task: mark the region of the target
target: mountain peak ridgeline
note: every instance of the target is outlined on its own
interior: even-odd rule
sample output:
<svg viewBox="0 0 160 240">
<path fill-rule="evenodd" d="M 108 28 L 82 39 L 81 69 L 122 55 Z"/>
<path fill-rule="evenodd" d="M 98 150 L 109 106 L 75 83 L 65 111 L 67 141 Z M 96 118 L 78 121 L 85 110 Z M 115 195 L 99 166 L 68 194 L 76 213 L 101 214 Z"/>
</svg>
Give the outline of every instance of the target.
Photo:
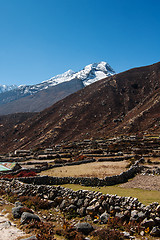
<svg viewBox="0 0 160 240">
<path fill-rule="evenodd" d="M 108 63 L 102 61 L 98 63 L 89 64 L 80 71 L 76 72 L 69 70 L 62 74 L 57 75 L 49 79 L 38 84 L 32 85 L 19 85 L 21 86 L 11 85 L 13 86 L 0 85 L 0 115 L 4 115 L 13 113 L 28 112 L 38 112 L 50 106 L 56 102 L 73 93 L 97 81 L 107 77 L 115 74 L 115 72 Z"/>
</svg>

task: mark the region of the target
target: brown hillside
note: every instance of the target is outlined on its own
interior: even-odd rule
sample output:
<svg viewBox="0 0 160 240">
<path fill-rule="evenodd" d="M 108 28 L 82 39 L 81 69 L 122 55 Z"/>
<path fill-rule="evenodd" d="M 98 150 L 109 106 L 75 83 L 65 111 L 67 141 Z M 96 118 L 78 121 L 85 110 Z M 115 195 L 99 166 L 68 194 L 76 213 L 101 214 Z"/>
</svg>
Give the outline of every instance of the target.
<svg viewBox="0 0 160 240">
<path fill-rule="evenodd" d="M 9 103 L 1 104 L 0 105 L 0 115 L 4 115 L 16 113 L 27 112 L 39 112 L 50 106 L 69 95 L 83 88 L 84 86 L 81 80 L 77 79 L 75 79 L 70 81 L 62 83 L 52 87 L 50 87 L 47 89 L 42 90 L 32 95 L 18 98 L 20 99 L 10 101 Z M 7 92 L 2 94 L 7 96 L 11 93 L 10 92 Z"/>
<path fill-rule="evenodd" d="M 36 146 L 41 146 L 48 147 L 54 144 L 62 141 L 92 138 L 106 137 L 115 135 L 136 133 L 141 131 L 154 132 L 159 132 L 160 106 L 159 102 L 160 94 L 159 88 L 160 84 L 160 62 L 150 66 L 132 69 L 128 71 L 115 75 L 97 82 L 73 94 L 58 102 L 51 107 L 37 114 L 27 121 L 11 129 L 9 136 L 5 136 L 5 132 L 0 132 L 1 152 L 5 150 L 5 144 L 7 144 L 9 150 L 20 148 L 32 148 Z"/>
</svg>

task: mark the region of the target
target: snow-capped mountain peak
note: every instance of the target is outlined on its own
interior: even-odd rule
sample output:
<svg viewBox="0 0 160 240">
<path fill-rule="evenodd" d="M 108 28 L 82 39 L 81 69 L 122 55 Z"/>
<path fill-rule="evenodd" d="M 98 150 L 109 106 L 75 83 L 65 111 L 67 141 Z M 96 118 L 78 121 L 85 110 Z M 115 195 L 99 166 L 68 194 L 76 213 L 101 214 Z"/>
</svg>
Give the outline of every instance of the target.
<svg viewBox="0 0 160 240">
<path fill-rule="evenodd" d="M 28 95 L 33 94 L 40 91 L 57 85 L 62 83 L 76 79 L 77 79 L 81 80 L 84 86 L 87 86 L 97 81 L 112 75 L 116 73 L 114 71 L 107 62 L 101 61 L 102 62 L 90 64 L 86 66 L 81 70 L 77 72 L 75 72 L 71 69 L 67 71 L 62 74 L 57 75 L 49 79 L 38 84 L 32 85 L 21 85 L 18 87 L 15 85 L 8 86 L 4 85 L 0 85 L 0 93 L 7 91 L 18 89 L 22 93 L 20 94 Z"/>
<path fill-rule="evenodd" d="M 111 68 L 109 64 L 103 61 L 99 63 L 95 63 L 87 65 L 84 69 L 76 73 L 77 77 L 80 79 L 82 79 L 84 86 L 86 86 L 104 78 L 112 75 L 115 74 L 114 70 Z"/>
<path fill-rule="evenodd" d="M 36 92 L 40 91 L 47 88 L 55 86 L 62 83 L 76 79 L 77 79 L 81 80 L 84 86 L 88 86 L 88 85 L 93 83 L 99 80 L 115 74 L 114 70 L 111 68 L 109 64 L 103 61 L 102 62 L 90 64 L 88 65 L 83 69 L 77 72 L 75 72 L 72 70 L 71 69 L 67 71 L 62 74 L 57 75 L 53 77 L 48 80 L 44 81 L 39 84 L 34 85 L 30 86 L 25 86 L 25 93 L 28 91 L 32 94 Z"/>
</svg>

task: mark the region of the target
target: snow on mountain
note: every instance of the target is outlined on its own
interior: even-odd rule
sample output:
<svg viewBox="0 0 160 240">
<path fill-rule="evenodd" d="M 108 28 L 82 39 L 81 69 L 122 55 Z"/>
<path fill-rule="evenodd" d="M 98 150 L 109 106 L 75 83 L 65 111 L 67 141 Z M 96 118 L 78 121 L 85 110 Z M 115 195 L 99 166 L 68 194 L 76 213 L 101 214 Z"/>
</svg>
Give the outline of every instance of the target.
<svg viewBox="0 0 160 240">
<path fill-rule="evenodd" d="M 4 85 L 0 85 L 0 93 L 1 93 L 12 90 L 16 89 L 18 86 L 16 85 L 9 85 L 11 86 Z"/>
<path fill-rule="evenodd" d="M 108 63 L 104 62 L 99 62 L 101 63 L 95 63 L 88 65 L 82 70 L 76 73 L 75 72 L 76 77 L 82 80 L 84 85 L 85 86 L 86 86 L 95 82 L 99 80 L 112 75 L 115 74 L 114 70 L 112 69 Z"/>
<path fill-rule="evenodd" d="M 16 89 L 17 87 L 16 85 L 8 86 L 4 85 L 0 85 L 0 93 L 12 90 L 19 90 L 20 94 L 23 95 L 31 95 L 35 93 L 48 88 L 59 84 L 65 82 L 70 81 L 76 79 L 80 79 L 85 87 L 99 80 L 112 75 L 115 74 L 114 70 L 112 69 L 108 63 L 101 61 L 103 62 L 97 63 L 95 63 L 87 65 L 84 69 L 78 72 L 75 72 L 71 70 L 69 70 L 62 74 L 57 75 L 47 80 L 35 85 L 21 85 Z"/>
<path fill-rule="evenodd" d="M 99 63 L 95 63 L 88 65 L 82 70 L 78 72 L 75 72 L 71 70 L 69 70 L 63 74 L 59 75 L 56 76 L 44 82 L 41 83 L 44 84 L 51 84 L 51 86 L 53 86 L 63 82 L 72 80 L 77 78 L 83 81 L 84 86 L 86 86 L 94 82 L 104 78 L 112 75 L 116 73 L 114 71 L 107 62 L 101 62 Z"/>
<path fill-rule="evenodd" d="M 71 70 L 69 70 L 62 74 L 57 75 L 39 84 L 28 86 L 19 86 L 19 89 L 25 93 L 23 94 L 33 94 L 37 92 L 48 88 L 59 84 L 65 82 L 70 81 L 74 79 L 79 79 L 83 82 L 84 86 L 88 86 L 88 85 L 93 83 L 99 80 L 112 75 L 116 73 L 114 71 L 107 62 L 101 62 L 99 63 L 95 63 L 88 65 L 82 70 L 78 72 L 75 72 Z"/>
</svg>

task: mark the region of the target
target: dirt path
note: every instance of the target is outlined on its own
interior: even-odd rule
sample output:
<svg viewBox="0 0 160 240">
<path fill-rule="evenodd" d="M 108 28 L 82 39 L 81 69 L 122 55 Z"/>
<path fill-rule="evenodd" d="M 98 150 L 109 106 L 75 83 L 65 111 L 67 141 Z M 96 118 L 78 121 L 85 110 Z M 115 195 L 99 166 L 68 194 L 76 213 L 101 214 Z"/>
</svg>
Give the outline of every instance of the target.
<svg viewBox="0 0 160 240">
<path fill-rule="evenodd" d="M 7 216 L 9 214 L 6 214 L 0 213 L 0 240 L 15 240 L 19 237 L 25 236 L 24 237 L 25 239 L 26 234 L 17 228 L 15 224 L 8 219 Z"/>
</svg>

